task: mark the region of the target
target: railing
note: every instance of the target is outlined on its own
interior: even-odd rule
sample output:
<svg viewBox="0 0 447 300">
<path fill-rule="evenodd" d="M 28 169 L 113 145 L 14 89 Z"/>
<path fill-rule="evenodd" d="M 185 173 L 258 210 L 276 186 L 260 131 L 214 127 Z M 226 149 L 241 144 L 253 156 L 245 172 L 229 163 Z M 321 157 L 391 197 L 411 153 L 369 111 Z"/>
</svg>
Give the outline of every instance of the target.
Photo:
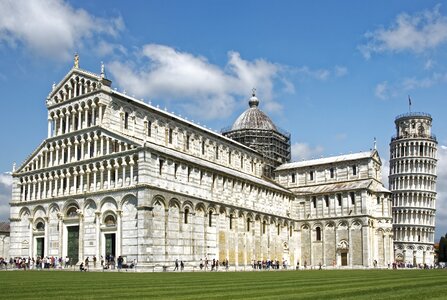
<svg viewBox="0 0 447 300">
<path fill-rule="evenodd" d="M 437 139 L 435 135 L 419 134 L 405 134 L 407 135 L 403 135 L 397 136 L 399 135 L 393 135 L 391 139 L 391 141 L 400 140 L 400 139 L 415 138 L 420 138 L 431 139 L 435 141 L 437 141 Z"/>
<path fill-rule="evenodd" d="M 276 132 L 277 132 L 286 137 L 289 139 L 291 138 L 291 134 L 285 130 L 276 126 Z M 220 132 L 223 134 L 233 131 L 232 128 L 232 126 L 228 126 L 223 128 L 222 128 Z M 265 131 L 269 131 L 271 130 L 261 129 L 252 128 L 249 128 L 245 129 L 239 129 L 234 131 L 242 131 L 249 130 L 249 131 L 256 130 Z"/>
<path fill-rule="evenodd" d="M 419 112 L 408 112 L 410 113 L 405 113 L 397 116 L 395 119 L 396 120 L 401 118 L 412 117 L 426 117 L 431 118 L 431 115 L 427 113 Z"/>
</svg>

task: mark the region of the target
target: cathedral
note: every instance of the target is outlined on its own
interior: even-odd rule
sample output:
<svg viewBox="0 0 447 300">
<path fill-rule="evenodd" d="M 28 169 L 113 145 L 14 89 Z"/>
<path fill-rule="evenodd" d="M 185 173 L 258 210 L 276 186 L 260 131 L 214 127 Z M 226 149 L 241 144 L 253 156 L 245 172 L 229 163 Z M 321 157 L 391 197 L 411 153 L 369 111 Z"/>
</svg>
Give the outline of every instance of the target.
<svg viewBox="0 0 447 300">
<path fill-rule="evenodd" d="M 250 269 L 255 261 L 278 260 L 288 266 L 340 268 L 386 267 L 394 261 L 392 195 L 381 183 L 381 161 L 377 150 L 290 163 L 290 134 L 278 128 L 267 115 L 260 110 L 260 101 L 253 92 L 248 109 L 228 128 L 218 133 L 116 90 L 105 76 L 103 65 L 100 75 L 81 69 L 76 58 L 74 66 L 59 83 L 54 85 L 46 101 L 48 112 L 48 136 L 13 173 L 13 188 L 10 221 L 10 257 L 69 257 L 72 263 L 78 263 L 89 257 L 121 256 L 125 262 L 137 262 L 138 268 L 158 271 L 182 259 L 186 269 L 194 269 L 204 260 L 228 261 L 230 270 Z"/>
</svg>

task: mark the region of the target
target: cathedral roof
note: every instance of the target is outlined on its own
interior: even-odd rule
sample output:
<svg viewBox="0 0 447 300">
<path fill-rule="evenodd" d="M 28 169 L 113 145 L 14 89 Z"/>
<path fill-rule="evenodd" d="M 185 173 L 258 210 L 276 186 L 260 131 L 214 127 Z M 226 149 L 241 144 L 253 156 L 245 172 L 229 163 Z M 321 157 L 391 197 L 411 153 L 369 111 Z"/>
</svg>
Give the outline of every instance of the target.
<svg viewBox="0 0 447 300">
<path fill-rule="evenodd" d="M 351 161 L 361 159 L 377 157 L 376 159 L 380 162 L 380 158 L 378 156 L 377 150 L 374 149 L 369 151 L 350 154 L 314 159 L 297 162 L 288 163 L 280 166 L 275 170 L 278 171 L 298 168 L 305 167 L 311 167 L 320 165 Z"/>
<path fill-rule="evenodd" d="M 263 112 L 258 108 L 259 102 L 258 98 L 255 96 L 254 92 L 249 101 L 249 108 L 240 115 L 236 120 L 232 126 L 230 131 L 242 130 L 247 129 L 252 129 L 271 130 L 278 131 L 275 125 L 269 117 Z"/>
<path fill-rule="evenodd" d="M 320 194 L 335 193 L 345 191 L 349 191 L 367 189 L 375 192 L 386 193 L 392 193 L 387 189 L 380 183 L 375 180 L 371 179 L 365 180 L 359 180 L 347 182 L 332 183 L 322 184 L 314 186 L 307 186 L 296 188 L 292 188 L 292 191 L 297 194 L 301 194 L 303 195 L 310 194 L 308 195 Z"/>
</svg>

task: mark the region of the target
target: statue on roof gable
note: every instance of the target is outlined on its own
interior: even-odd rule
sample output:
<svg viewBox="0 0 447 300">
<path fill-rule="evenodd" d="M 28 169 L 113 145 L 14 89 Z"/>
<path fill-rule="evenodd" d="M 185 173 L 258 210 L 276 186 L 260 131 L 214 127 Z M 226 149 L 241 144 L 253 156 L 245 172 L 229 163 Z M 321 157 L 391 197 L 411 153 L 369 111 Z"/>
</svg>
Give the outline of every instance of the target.
<svg viewBox="0 0 447 300">
<path fill-rule="evenodd" d="M 79 55 L 76 53 L 74 57 L 74 68 L 79 68 Z"/>
</svg>

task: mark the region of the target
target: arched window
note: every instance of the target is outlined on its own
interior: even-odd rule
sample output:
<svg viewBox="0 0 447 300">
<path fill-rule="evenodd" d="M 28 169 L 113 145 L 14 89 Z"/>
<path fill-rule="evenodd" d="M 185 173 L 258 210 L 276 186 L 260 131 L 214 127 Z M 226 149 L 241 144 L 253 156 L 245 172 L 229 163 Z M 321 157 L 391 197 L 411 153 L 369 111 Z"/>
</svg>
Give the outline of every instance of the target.
<svg viewBox="0 0 447 300">
<path fill-rule="evenodd" d="M 264 219 L 262 226 L 262 233 L 265 234 L 266 232 L 266 222 Z"/>
<path fill-rule="evenodd" d="M 250 226 L 251 220 L 249 217 L 247 220 L 247 232 L 251 231 L 250 230 Z"/>
<path fill-rule="evenodd" d="M 128 124 L 129 114 L 130 113 L 126 112 L 124 114 L 124 129 L 128 129 Z"/>
<path fill-rule="evenodd" d="M 357 166 L 356 165 L 352 165 L 352 175 L 357 175 Z"/>
<path fill-rule="evenodd" d="M 316 241 L 321 241 L 321 229 L 320 227 L 316 227 L 315 232 L 316 230 Z"/>
<path fill-rule="evenodd" d="M 110 214 L 105 217 L 104 222 L 107 227 L 112 227 L 116 226 L 116 221 L 115 216 L 114 216 Z"/>
<path fill-rule="evenodd" d="M 354 192 L 350 192 L 351 204 L 351 205 L 355 205 L 355 193 Z"/>
<path fill-rule="evenodd" d="M 67 217 L 77 217 L 78 213 L 77 212 L 78 208 L 75 206 L 70 207 L 67 211 Z"/>
<path fill-rule="evenodd" d="M 45 226 L 44 222 L 40 221 L 36 224 L 36 230 L 39 231 L 43 231 L 45 230 Z"/>
<path fill-rule="evenodd" d="M 168 143 L 172 144 L 173 140 L 173 129 L 171 128 L 169 128 L 168 133 Z"/>
<path fill-rule="evenodd" d="M 188 208 L 185 208 L 184 213 L 184 224 L 188 224 L 188 220 L 189 210 Z"/>
<path fill-rule="evenodd" d="M 229 224 L 230 230 L 233 229 L 233 216 L 234 215 L 230 214 L 229 219 Z"/>
<path fill-rule="evenodd" d="M 209 227 L 212 227 L 212 216 L 213 212 L 210 210 L 208 215 Z"/>
<path fill-rule="evenodd" d="M 159 175 L 162 175 L 163 167 L 164 160 L 163 159 L 159 159 Z M 113 175 L 113 172 L 112 173 Z"/>
</svg>

